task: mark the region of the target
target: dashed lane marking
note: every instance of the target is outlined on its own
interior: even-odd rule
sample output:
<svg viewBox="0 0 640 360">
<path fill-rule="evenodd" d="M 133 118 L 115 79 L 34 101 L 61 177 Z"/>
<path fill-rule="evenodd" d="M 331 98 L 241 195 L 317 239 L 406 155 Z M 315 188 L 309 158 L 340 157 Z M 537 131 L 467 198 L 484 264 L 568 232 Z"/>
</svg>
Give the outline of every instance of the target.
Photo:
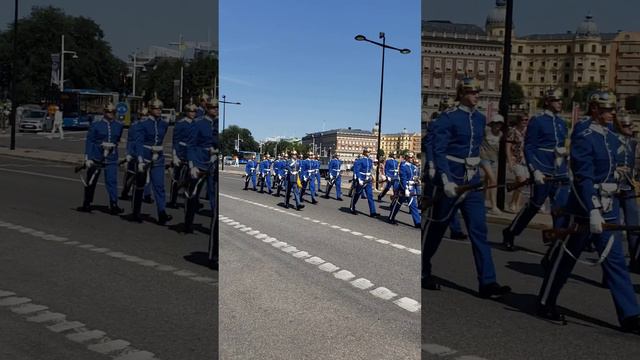
<svg viewBox="0 0 640 360">
<path fill-rule="evenodd" d="M 286 214 L 292 216 L 300 218 L 303 220 L 312 222 L 336 230 L 347 233 L 383 244 L 400 250 L 404 250 L 416 255 L 421 255 L 421 250 L 412 248 L 383 239 L 379 239 L 374 236 L 365 234 L 337 225 L 331 224 L 314 219 L 294 213 L 275 207 L 270 206 L 238 197 L 220 193 L 219 195 L 223 197 L 261 207 Z M 228 218 L 229 221 L 223 222 L 229 224 L 238 223 Z"/>
<path fill-rule="evenodd" d="M 32 303 L 30 298 L 23 297 L 19 297 L 13 292 L 4 290 L 0 290 L 0 306 L 9 307 L 9 310 L 21 316 L 23 320 L 36 323 L 43 324 L 45 328 L 54 333 L 64 335 L 66 339 L 86 346 L 88 350 L 106 355 L 116 360 L 159 360 L 153 353 L 137 349 L 131 345 L 128 341 L 121 339 L 114 339 L 109 336 L 103 331 L 95 329 L 88 329 L 87 325 L 78 321 L 68 320 L 66 315 L 49 311 L 47 306 Z"/>
<path fill-rule="evenodd" d="M 201 283 L 216 287 L 218 286 L 218 282 L 212 278 L 203 276 L 190 271 L 178 269 L 172 266 L 158 263 L 152 260 L 145 259 L 106 248 L 99 248 L 92 244 L 87 244 L 51 234 L 8 222 L 0 220 L 0 228 L 4 228 L 20 232 L 41 239 L 61 243 L 68 246 L 74 246 L 77 248 L 96 253 L 101 254 L 117 259 L 134 263 L 144 267 L 150 268 L 164 272 L 170 272 L 177 276 L 185 278 Z M 2 306 L 2 300 L 0 300 L 0 306 Z"/>
<path fill-rule="evenodd" d="M 280 241 L 266 234 L 262 233 L 258 230 L 252 230 L 253 235 L 252 238 L 259 239 L 263 242 L 267 243 L 283 252 L 312 265 L 317 267 L 321 271 L 332 274 L 335 279 L 347 281 L 354 287 L 361 290 L 371 289 L 375 286 L 372 282 L 364 278 L 359 278 L 352 281 L 356 276 L 351 272 L 321 258 L 310 254 L 306 251 L 301 250 L 294 246 L 285 242 Z M 415 300 L 407 297 L 403 297 L 392 302 L 400 308 L 412 313 L 420 312 L 421 304 Z M 385 287 L 378 287 L 368 292 L 373 296 L 384 301 L 390 301 L 398 297 L 397 294 Z M 230 224 L 236 221 L 229 222 L 224 220 L 233 220 L 220 214 L 219 219 L 223 224 Z M 251 234 L 244 232 L 248 235 Z"/>
<path fill-rule="evenodd" d="M 422 344 L 422 350 L 423 350 L 432 355 L 438 356 L 440 358 L 450 358 L 454 360 L 487 360 L 484 358 L 473 355 L 467 355 L 455 356 L 460 353 L 458 351 L 445 346 L 437 344 L 429 343 L 427 344 Z"/>
</svg>

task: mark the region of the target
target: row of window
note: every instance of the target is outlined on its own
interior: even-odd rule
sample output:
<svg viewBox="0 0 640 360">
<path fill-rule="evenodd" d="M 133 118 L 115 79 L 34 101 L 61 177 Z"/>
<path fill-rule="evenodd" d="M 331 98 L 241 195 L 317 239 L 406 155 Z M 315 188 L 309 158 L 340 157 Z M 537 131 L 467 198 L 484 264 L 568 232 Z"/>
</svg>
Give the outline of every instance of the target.
<svg viewBox="0 0 640 360">
<path fill-rule="evenodd" d="M 597 53 L 599 49 L 600 53 L 607 53 L 607 45 L 601 45 L 600 48 L 595 44 L 591 44 L 591 46 L 585 46 L 585 44 L 575 44 L 575 52 L 583 53 L 586 52 Z M 532 54 L 538 53 L 545 54 L 547 53 L 547 47 L 534 46 L 529 48 L 529 53 Z M 562 53 L 571 53 L 574 47 L 571 45 L 565 45 L 564 48 L 565 51 Z M 517 53 L 524 54 L 524 46 L 520 44 L 517 48 Z M 560 54 L 560 50 L 557 46 L 552 49 L 552 53 L 556 54 Z M 535 51 L 538 50 L 538 52 Z"/>
<path fill-rule="evenodd" d="M 563 83 L 570 83 L 570 74 L 565 73 L 563 79 Z M 523 78 L 521 73 L 516 73 L 516 81 L 521 82 Z M 547 78 L 544 76 L 539 76 L 539 83 L 544 83 Z M 527 83 L 534 83 L 534 77 L 529 75 Z M 557 75 L 552 75 L 551 80 L 554 83 L 558 81 Z M 589 82 L 596 82 L 596 77 L 594 76 L 589 76 Z M 601 74 L 599 82 L 604 83 L 605 81 L 605 76 Z M 577 76 L 577 82 L 583 82 L 583 77 L 581 76 Z"/>
<path fill-rule="evenodd" d="M 455 68 L 457 72 L 472 72 L 476 70 L 482 73 L 486 71 L 490 73 L 495 73 L 498 65 L 497 61 L 491 61 L 467 59 L 460 59 L 442 58 L 440 57 L 432 58 L 427 57 L 423 59 L 423 68 L 427 70 L 431 68 L 431 64 L 433 61 L 433 68 L 438 71 L 443 69 L 443 61 L 445 71 L 449 72 L 454 69 L 454 60 L 455 62 Z"/>
<path fill-rule="evenodd" d="M 434 77 L 432 78 L 428 76 L 423 78 L 423 82 L 425 87 L 433 87 L 437 89 L 443 87 L 446 89 L 454 89 L 457 84 L 457 80 L 450 75 L 445 75 L 443 84 L 443 77 Z M 494 78 L 488 78 L 485 83 L 486 86 L 482 86 L 483 90 L 495 91 L 497 84 L 497 80 Z"/>
</svg>

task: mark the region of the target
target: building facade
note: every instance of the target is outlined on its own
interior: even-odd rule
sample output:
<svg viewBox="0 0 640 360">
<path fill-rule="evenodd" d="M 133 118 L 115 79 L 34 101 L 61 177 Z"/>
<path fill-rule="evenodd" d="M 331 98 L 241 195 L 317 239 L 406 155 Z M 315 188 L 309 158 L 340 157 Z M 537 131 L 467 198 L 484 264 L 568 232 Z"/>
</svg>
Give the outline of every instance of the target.
<svg viewBox="0 0 640 360">
<path fill-rule="evenodd" d="M 412 152 L 418 156 L 421 150 L 421 133 L 412 133 L 408 132 L 405 128 L 401 133 L 391 134 L 382 134 L 381 139 L 381 147 L 386 156 L 391 152 L 400 152 L 404 150 L 408 150 Z"/>
<path fill-rule="evenodd" d="M 315 153 L 324 156 L 333 156 L 333 154 L 338 153 L 343 163 L 348 165 L 353 163 L 358 155 L 362 154 L 363 147 L 367 147 L 375 157 L 377 146 L 377 132 L 358 129 L 343 128 L 307 134 L 302 139 L 302 144 L 315 148 Z"/>
</svg>

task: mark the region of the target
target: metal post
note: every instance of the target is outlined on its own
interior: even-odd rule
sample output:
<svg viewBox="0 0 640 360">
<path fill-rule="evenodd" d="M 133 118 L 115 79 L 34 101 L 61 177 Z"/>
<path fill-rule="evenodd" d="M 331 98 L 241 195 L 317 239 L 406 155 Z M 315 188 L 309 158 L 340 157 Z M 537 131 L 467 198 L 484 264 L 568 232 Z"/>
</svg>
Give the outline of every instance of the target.
<svg viewBox="0 0 640 360">
<path fill-rule="evenodd" d="M 62 35 L 61 38 L 61 54 L 60 56 L 61 60 L 60 79 L 60 91 L 63 92 L 64 88 L 64 56 L 65 52 L 64 47 L 64 35 Z"/>
<path fill-rule="evenodd" d="M 137 55 L 135 51 L 133 57 L 133 79 L 132 84 L 133 82 L 132 91 L 132 95 L 135 96 L 136 88 L 136 65 L 137 67 L 136 58 Z"/>
<path fill-rule="evenodd" d="M 226 95 L 224 95 L 222 96 L 223 102 L 222 100 L 223 108 L 223 124 L 222 131 L 220 132 L 221 136 L 224 132 L 225 127 L 226 103 Z M 223 160 L 221 164 L 221 171 L 224 171 L 224 153 L 221 155 L 223 156 Z"/>
<path fill-rule="evenodd" d="M 503 73 L 502 80 L 502 91 L 500 103 L 500 113 L 504 118 L 505 121 L 502 127 L 502 135 L 499 148 L 498 171 L 498 182 L 499 186 L 497 190 L 497 205 L 500 210 L 505 210 L 506 193 L 506 189 L 505 185 L 506 181 L 506 135 L 508 131 L 509 98 L 510 80 L 511 46 L 511 41 L 513 18 L 513 0 L 507 0 L 504 45 Z"/>
<path fill-rule="evenodd" d="M 10 150 L 15 150 L 16 124 L 16 117 L 17 109 L 18 105 L 16 97 L 16 88 L 17 66 L 17 42 L 18 20 L 18 0 L 15 0 L 14 25 L 13 48 L 11 80 L 11 103 L 12 105 L 10 118 L 11 128 L 11 133 Z"/>
<path fill-rule="evenodd" d="M 379 107 L 378 130 L 378 142 L 377 146 L 376 157 L 378 160 L 378 165 L 376 168 L 376 190 L 379 190 L 379 184 L 380 166 L 381 160 L 379 155 L 381 147 L 381 136 L 382 128 L 381 124 L 382 116 L 383 92 L 384 76 L 384 70 L 385 48 L 385 42 L 386 40 L 384 32 L 380 32 L 379 38 L 382 38 L 382 58 L 381 75 L 380 98 Z"/>
</svg>

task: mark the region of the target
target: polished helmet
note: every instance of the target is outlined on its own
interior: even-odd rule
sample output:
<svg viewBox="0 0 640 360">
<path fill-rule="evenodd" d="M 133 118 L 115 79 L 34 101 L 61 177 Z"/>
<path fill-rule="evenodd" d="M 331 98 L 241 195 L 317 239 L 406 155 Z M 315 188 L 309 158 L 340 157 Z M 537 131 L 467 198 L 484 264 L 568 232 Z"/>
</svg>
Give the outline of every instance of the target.
<svg viewBox="0 0 640 360">
<path fill-rule="evenodd" d="M 157 94 L 157 93 L 154 94 L 154 98 L 148 103 L 149 109 L 161 109 L 163 108 L 163 104 L 161 100 L 158 99 Z"/>
<path fill-rule="evenodd" d="M 202 92 L 200 96 L 199 97 L 199 101 L 202 102 L 208 102 L 210 98 L 210 96 L 205 93 L 207 92 L 203 89 L 202 88 Z"/>
<path fill-rule="evenodd" d="M 558 89 L 550 89 L 545 92 L 545 93 L 544 97 L 545 101 L 561 101 L 562 99 L 562 92 Z"/>
<path fill-rule="evenodd" d="M 617 100 L 616 96 L 613 92 L 609 91 L 602 91 L 598 93 L 598 98 L 597 96 L 596 103 L 597 103 L 599 108 L 607 109 L 611 109 L 615 110 L 617 105 Z"/>
<path fill-rule="evenodd" d="M 217 108 L 219 107 L 218 102 L 218 100 L 214 98 L 209 98 L 206 102 L 205 104 L 206 108 Z"/>
<path fill-rule="evenodd" d="M 480 92 L 481 90 L 480 84 L 475 78 L 469 77 L 465 77 L 458 83 L 457 88 L 457 94 L 458 98 L 461 98 L 465 93 L 470 92 Z"/>
<path fill-rule="evenodd" d="M 113 105 L 114 104 L 110 102 L 105 104 L 103 109 L 105 113 L 106 112 L 115 112 L 115 106 Z"/>
<path fill-rule="evenodd" d="M 184 106 L 185 113 L 186 112 L 195 112 L 197 109 L 197 105 L 193 103 L 193 98 L 191 98 L 189 103 Z"/>
</svg>

